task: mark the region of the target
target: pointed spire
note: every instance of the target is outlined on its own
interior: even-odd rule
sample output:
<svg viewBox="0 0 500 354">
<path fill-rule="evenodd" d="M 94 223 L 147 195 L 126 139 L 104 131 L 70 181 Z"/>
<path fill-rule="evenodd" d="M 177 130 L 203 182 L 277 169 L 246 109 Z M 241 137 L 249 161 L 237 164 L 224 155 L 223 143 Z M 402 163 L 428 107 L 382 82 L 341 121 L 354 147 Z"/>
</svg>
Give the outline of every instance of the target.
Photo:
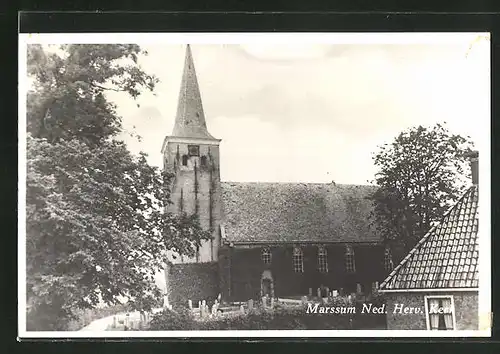
<svg viewBox="0 0 500 354">
<path fill-rule="evenodd" d="M 186 137 L 210 139 L 215 138 L 208 132 L 205 119 L 200 92 L 197 79 L 190 46 L 188 43 L 186 50 L 184 68 L 178 102 L 177 113 L 174 127 L 172 135 L 179 137 Z"/>
</svg>

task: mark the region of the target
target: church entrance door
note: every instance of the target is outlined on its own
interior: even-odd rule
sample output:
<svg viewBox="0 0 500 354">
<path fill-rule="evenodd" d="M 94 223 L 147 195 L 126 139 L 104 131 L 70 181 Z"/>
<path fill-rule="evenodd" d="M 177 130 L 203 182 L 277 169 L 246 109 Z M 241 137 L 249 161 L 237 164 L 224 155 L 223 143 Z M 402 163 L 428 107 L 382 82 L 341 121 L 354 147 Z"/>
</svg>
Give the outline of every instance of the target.
<svg viewBox="0 0 500 354">
<path fill-rule="evenodd" d="M 269 270 L 265 270 L 262 274 L 261 279 L 261 297 L 266 297 L 267 299 L 267 305 L 270 305 L 271 301 L 271 298 L 274 298 L 274 283 L 272 275 L 270 271 Z"/>
</svg>

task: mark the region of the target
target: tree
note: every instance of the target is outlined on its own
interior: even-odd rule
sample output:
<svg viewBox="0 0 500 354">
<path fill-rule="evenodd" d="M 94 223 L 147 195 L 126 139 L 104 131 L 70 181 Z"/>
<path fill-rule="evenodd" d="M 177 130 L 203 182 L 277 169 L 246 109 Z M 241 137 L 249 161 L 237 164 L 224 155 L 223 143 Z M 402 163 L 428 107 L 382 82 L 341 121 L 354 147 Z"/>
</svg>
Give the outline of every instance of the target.
<svg viewBox="0 0 500 354">
<path fill-rule="evenodd" d="M 63 330 L 76 309 L 91 308 L 102 301 L 109 304 L 117 303 L 120 296 L 127 296 L 133 305 L 146 310 L 161 294 L 154 282 L 154 274 L 162 269 L 167 249 L 192 257 L 202 240 L 211 238 L 210 234 L 202 229 L 194 216 L 175 216 L 165 212 L 170 197 L 168 185 L 172 177 L 149 165 L 144 154 L 137 156 L 130 153 L 124 143 L 116 138 L 121 129 L 121 119 L 116 113 L 115 106 L 106 99 L 106 90 L 127 92 L 132 98 L 137 98 L 143 89 L 153 90 L 158 79 L 143 72 L 137 62 L 138 56 L 146 54 L 137 45 L 67 45 L 57 48 L 57 52 L 49 53 L 42 46 L 34 45 L 28 48 L 28 73 L 35 81 L 27 99 L 27 162 L 26 231 L 28 330 Z"/>
<path fill-rule="evenodd" d="M 378 152 L 374 154 L 373 160 L 378 172 L 375 177 L 375 182 L 379 187 L 376 192 L 372 195 L 375 205 L 374 213 L 376 226 L 388 241 L 404 247 L 406 253 L 421 239 L 434 223 L 442 217 L 445 212 L 462 194 L 467 184 L 464 179 L 465 173 L 468 169 L 466 153 L 471 151 L 472 143 L 469 139 L 455 134 L 451 134 L 444 123 L 429 127 L 417 126 L 399 134 L 392 143 L 381 146 Z"/>
</svg>

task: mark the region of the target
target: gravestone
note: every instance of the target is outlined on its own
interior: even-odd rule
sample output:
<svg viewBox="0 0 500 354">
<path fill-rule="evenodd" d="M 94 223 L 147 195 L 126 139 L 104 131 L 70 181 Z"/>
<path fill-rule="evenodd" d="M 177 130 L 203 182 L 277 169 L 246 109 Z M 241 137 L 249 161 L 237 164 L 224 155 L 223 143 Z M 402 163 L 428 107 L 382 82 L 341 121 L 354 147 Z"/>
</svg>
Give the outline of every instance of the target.
<svg viewBox="0 0 500 354">
<path fill-rule="evenodd" d="M 253 299 L 249 299 L 251 300 L 248 300 L 248 309 L 249 311 L 253 310 L 254 305 L 253 303 Z"/>
<path fill-rule="evenodd" d="M 205 318 L 207 313 L 206 303 L 204 299 L 201 303 L 200 308 L 200 316 L 201 318 Z"/>
<path fill-rule="evenodd" d="M 240 305 L 240 311 L 241 313 L 245 313 L 244 306 L 242 305 Z"/>
<path fill-rule="evenodd" d="M 193 310 L 193 307 L 192 300 L 188 300 L 188 306 L 191 311 Z"/>
<path fill-rule="evenodd" d="M 129 313 L 127 313 L 124 321 L 124 326 L 126 330 L 129 328 L 130 324 L 130 318 Z"/>
<path fill-rule="evenodd" d="M 362 288 L 361 284 L 358 283 L 356 287 L 356 293 L 358 294 L 362 294 Z"/>
</svg>

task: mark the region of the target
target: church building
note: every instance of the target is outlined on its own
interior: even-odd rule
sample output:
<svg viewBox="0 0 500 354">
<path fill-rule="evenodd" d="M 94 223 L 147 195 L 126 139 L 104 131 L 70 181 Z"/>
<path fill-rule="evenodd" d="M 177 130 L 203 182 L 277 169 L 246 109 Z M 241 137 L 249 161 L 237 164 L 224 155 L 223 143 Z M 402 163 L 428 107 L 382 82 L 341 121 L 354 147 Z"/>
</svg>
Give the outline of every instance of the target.
<svg viewBox="0 0 500 354">
<path fill-rule="evenodd" d="M 202 227 L 212 232 L 213 239 L 203 243 L 193 258 L 170 257 L 165 271 L 167 296 L 170 304 L 215 299 L 220 293 L 223 301 L 245 301 L 267 295 L 271 297 L 301 297 L 321 287 L 348 293 L 358 291 L 370 292 L 374 283 L 383 281 L 397 262 L 390 247 L 384 245 L 382 236 L 375 230 L 371 219 L 372 203 L 369 197 L 375 187 L 367 185 L 344 185 L 332 183 L 286 183 L 230 182 L 221 181 L 220 139 L 213 137 L 208 131 L 191 50 L 188 44 L 173 133 L 165 138 L 162 148 L 164 168 L 175 175 L 171 188 L 171 204 L 168 211 L 174 213 L 197 214 Z"/>
</svg>

